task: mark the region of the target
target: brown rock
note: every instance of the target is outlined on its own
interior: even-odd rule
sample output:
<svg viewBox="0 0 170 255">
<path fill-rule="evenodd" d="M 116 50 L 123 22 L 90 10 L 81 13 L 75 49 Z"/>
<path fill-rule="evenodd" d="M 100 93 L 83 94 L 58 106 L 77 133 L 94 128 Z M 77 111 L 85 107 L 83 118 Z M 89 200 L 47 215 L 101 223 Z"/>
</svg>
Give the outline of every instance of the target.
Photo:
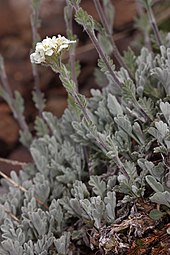
<svg viewBox="0 0 170 255">
<path fill-rule="evenodd" d="M 12 152 L 9 156 L 7 160 L 5 159 L 0 158 L 0 168 L 2 172 L 9 176 L 11 171 L 16 171 L 18 173 L 22 168 L 22 163 L 27 163 L 32 162 L 32 158 L 29 152 L 25 147 L 21 146 L 20 146 Z"/>
<path fill-rule="evenodd" d="M 45 111 L 49 111 L 53 113 L 55 116 L 60 117 L 61 117 L 62 113 L 63 115 L 64 109 L 65 109 L 67 105 L 67 101 L 66 98 L 62 97 L 58 97 L 60 98 L 52 98 L 48 100 L 47 99 L 47 103 Z"/>
<path fill-rule="evenodd" d="M 136 14 L 136 5 L 135 0 L 112 0 L 113 3 L 115 8 L 115 15 L 114 28 L 117 29 L 121 29 L 129 23 L 133 22 Z"/>
<path fill-rule="evenodd" d="M 10 114 L 6 114 L 2 112 L 2 114 L 0 111 L 0 139 L 6 142 L 10 147 L 14 145 L 18 139 L 18 125 L 16 121 L 14 119 Z"/>
<path fill-rule="evenodd" d="M 4 102 L 1 102 L 0 105 L 0 114 L 5 113 L 10 113 L 11 111 L 10 107 Z"/>
<path fill-rule="evenodd" d="M 15 30 L 15 15 L 12 9 L 9 4 L 9 1 L 5 0 L 7 1 L 0 1 L 0 22 L 1 20 L 0 27 L 0 36 L 2 36 L 13 33 Z"/>
</svg>

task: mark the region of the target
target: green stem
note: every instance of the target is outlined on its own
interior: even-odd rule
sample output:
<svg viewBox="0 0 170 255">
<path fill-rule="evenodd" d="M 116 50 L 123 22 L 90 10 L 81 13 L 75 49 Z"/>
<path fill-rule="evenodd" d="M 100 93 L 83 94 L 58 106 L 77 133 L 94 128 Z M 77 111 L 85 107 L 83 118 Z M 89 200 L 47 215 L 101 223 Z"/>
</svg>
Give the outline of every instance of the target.
<svg viewBox="0 0 170 255">
<path fill-rule="evenodd" d="M 75 65 L 76 67 L 75 61 L 76 57 L 75 59 L 75 46 L 72 46 L 70 50 L 69 51 L 69 61 L 71 68 L 72 78 L 76 86 L 78 92 L 78 83 L 77 79 L 76 70 Z M 72 36 L 73 34 L 73 28 L 72 24 L 73 14 L 73 8 L 72 6 L 68 4 L 66 7 L 68 7 L 67 13 L 65 18 L 67 30 L 67 36 L 69 39 L 70 32 Z M 69 14 L 69 18 L 68 16 Z"/>
<path fill-rule="evenodd" d="M 93 135 L 99 148 L 100 148 L 106 152 L 106 154 L 109 150 L 108 144 L 104 141 L 103 141 L 95 130 L 97 130 L 97 127 L 94 131 L 93 127 L 91 128 L 90 128 L 93 124 L 94 127 L 95 125 L 93 121 L 89 115 L 87 109 L 82 103 L 79 97 L 79 93 L 75 88 L 74 80 L 73 83 L 74 85 L 72 90 L 68 90 L 66 84 L 65 86 L 65 82 L 66 78 L 69 82 L 71 78 L 68 71 L 67 73 L 66 69 L 67 71 L 66 67 L 64 66 L 65 68 L 59 68 L 58 71 L 60 74 L 60 78 L 62 82 L 64 87 L 66 88 L 67 92 L 71 94 L 74 99 L 76 103 L 79 107 L 83 114 L 86 122 L 89 127 L 89 132 Z M 129 178 L 128 174 L 125 169 L 124 166 L 120 160 L 118 156 L 116 157 L 114 157 L 113 160 L 117 165 L 120 171 L 128 178 Z M 66 71 L 63 71 L 64 70 Z"/>
<path fill-rule="evenodd" d="M 29 132 L 29 129 L 27 124 L 23 116 L 20 116 L 16 110 L 13 104 L 13 94 L 11 89 L 9 85 L 6 73 L 4 65 L 4 62 L 2 56 L 0 56 L 0 76 L 2 83 L 3 88 L 4 90 L 8 95 L 9 96 L 8 100 L 7 104 L 8 103 L 13 113 L 15 118 L 17 119 L 22 130 L 26 132 Z"/>
<path fill-rule="evenodd" d="M 34 0 L 32 0 L 32 9 L 31 20 L 32 38 L 33 42 L 32 44 L 33 48 L 34 48 L 39 38 L 38 32 L 39 22 L 39 16 L 40 4 L 40 0 L 36 2 L 36 4 L 35 5 Z M 40 81 L 38 71 L 38 69 L 36 65 L 32 63 L 32 70 L 34 81 L 35 93 L 36 91 L 37 96 L 37 98 L 40 93 L 41 95 L 40 86 Z M 38 111 L 39 111 L 39 115 L 42 116 L 42 109 L 39 108 Z"/>
<path fill-rule="evenodd" d="M 3 87 L 7 93 L 9 97 L 9 98 L 13 98 L 13 94 L 9 85 L 5 69 L 3 57 L 0 55 L 0 76 L 2 83 Z"/>
<path fill-rule="evenodd" d="M 151 24 L 153 31 L 155 35 L 156 40 L 159 47 L 163 44 L 162 41 L 159 31 L 155 18 L 155 17 L 152 10 L 151 6 L 148 2 L 147 0 L 146 7 L 147 11 Z"/>
<path fill-rule="evenodd" d="M 100 2 L 99 0 L 93 0 L 94 3 L 99 16 L 103 26 L 105 30 L 108 35 L 110 41 L 112 45 L 113 50 L 113 54 L 116 59 L 121 67 L 123 67 L 129 71 L 127 66 L 124 62 L 120 53 L 113 39 L 112 31 L 109 28 L 108 20 L 107 19 Z"/>
<path fill-rule="evenodd" d="M 88 35 L 96 49 L 100 57 L 103 61 L 107 67 L 109 72 L 118 88 L 121 88 L 121 84 L 117 77 L 116 76 L 109 63 L 104 52 L 101 47 L 95 35 L 94 30 L 92 31 L 89 29 L 84 25 L 83 24 L 84 29 Z M 73 6 L 76 12 L 78 12 L 79 8 L 79 6 L 75 5 Z"/>
<path fill-rule="evenodd" d="M 101 59 L 103 60 L 107 67 L 109 72 L 110 72 L 110 74 L 112 77 L 114 81 L 117 86 L 117 87 L 121 88 L 121 84 L 117 77 L 116 76 L 106 57 L 106 56 L 99 44 L 97 39 L 94 33 L 86 29 L 85 29 L 89 37 L 93 43 Z"/>
</svg>

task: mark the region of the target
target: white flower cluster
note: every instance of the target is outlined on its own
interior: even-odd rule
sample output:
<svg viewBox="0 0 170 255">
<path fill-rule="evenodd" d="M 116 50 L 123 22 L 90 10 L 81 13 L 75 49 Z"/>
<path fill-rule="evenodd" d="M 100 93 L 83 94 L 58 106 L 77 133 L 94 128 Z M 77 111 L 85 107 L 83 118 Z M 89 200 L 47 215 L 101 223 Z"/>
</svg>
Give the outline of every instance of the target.
<svg viewBox="0 0 170 255">
<path fill-rule="evenodd" d="M 77 42 L 69 40 L 63 36 L 59 35 L 57 36 L 59 37 L 53 36 L 52 38 L 46 37 L 42 42 L 38 42 L 36 45 L 35 52 L 30 55 L 30 59 L 32 63 L 38 64 L 45 63 L 46 61 L 46 57 L 48 56 L 52 56 L 53 54 L 57 55 L 63 50 L 68 48 L 70 44 L 75 43 Z"/>
</svg>

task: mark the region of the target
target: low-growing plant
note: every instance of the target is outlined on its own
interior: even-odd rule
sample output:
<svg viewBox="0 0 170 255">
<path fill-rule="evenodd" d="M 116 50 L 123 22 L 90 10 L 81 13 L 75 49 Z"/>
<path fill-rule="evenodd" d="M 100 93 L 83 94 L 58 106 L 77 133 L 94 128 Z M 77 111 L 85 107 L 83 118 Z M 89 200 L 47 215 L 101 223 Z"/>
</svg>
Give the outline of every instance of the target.
<svg viewBox="0 0 170 255">
<path fill-rule="evenodd" d="M 0 254 L 7 255 L 88 254 L 86 253 L 99 254 L 149 254 L 141 239 L 146 236 L 147 232 L 153 230 L 163 217 L 168 218 L 170 203 L 170 60 L 169 38 L 161 38 L 153 14 L 150 1 L 142 1 L 149 15 L 156 39 L 153 47 L 143 47 L 138 56 L 130 49 L 121 56 L 113 40 L 112 32 L 113 16 L 113 8 L 109 0 L 101 2 L 94 0 L 95 5 L 101 19 L 101 25 L 97 22 L 80 7 L 80 0 L 68 0 L 65 10 L 65 18 L 67 26 L 67 38 L 60 35 L 45 39 L 35 44 L 35 51 L 30 55 L 37 87 L 38 74 L 35 64 L 40 64 L 51 67 L 53 71 L 59 74 L 60 79 L 68 94 L 68 107 L 61 118 L 57 119 L 52 113 L 43 111 L 45 102 L 42 93 L 37 89 L 34 93 L 34 101 L 40 113 L 35 122 L 36 137 L 32 137 L 23 115 L 24 109 L 22 98 L 18 92 L 13 96 L 7 83 L 7 79 L 2 60 L 1 64 L 1 78 L 2 82 L 1 95 L 10 105 L 16 118 L 21 126 L 21 141 L 29 148 L 34 162 L 24 165 L 18 175 L 12 170 L 10 179 L 1 172 L 2 178 L 2 184 L 9 189 L 0 199 L 1 242 L 0 249 Z M 71 22 L 73 13 L 75 13 L 75 19 L 88 34 L 99 54 L 98 67 L 95 73 L 97 81 L 107 82 L 107 87 L 100 83 L 101 90 L 91 90 L 91 98 L 87 98 L 79 93 L 78 83 L 79 65 L 75 60 L 75 50 L 77 39 L 72 30 Z M 39 9 L 39 1 L 34 1 L 32 21 L 34 34 L 34 41 L 36 41 L 37 16 L 35 11 Z M 110 56 L 111 51 L 121 66 L 120 70 L 115 70 L 115 66 Z M 69 50 L 69 64 L 63 63 L 62 55 L 65 50 Z"/>
</svg>

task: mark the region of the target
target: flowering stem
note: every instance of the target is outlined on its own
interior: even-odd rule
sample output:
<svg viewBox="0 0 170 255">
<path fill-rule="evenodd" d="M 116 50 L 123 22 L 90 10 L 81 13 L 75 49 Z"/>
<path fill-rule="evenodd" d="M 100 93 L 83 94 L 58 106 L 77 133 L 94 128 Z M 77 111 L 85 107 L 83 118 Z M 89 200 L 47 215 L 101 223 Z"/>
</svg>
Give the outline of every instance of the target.
<svg viewBox="0 0 170 255">
<path fill-rule="evenodd" d="M 35 91 L 38 97 L 38 94 L 42 93 L 41 92 L 39 87 L 40 81 L 39 77 L 38 70 L 37 66 L 33 63 L 32 64 L 32 71 L 34 79 L 34 83 Z M 38 110 L 40 115 L 41 115 L 42 111 L 41 113 L 40 107 Z"/>
<path fill-rule="evenodd" d="M 90 127 L 90 123 L 91 124 L 95 125 L 94 124 L 87 112 L 86 108 L 84 107 L 79 99 L 78 95 L 75 94 L 74 97 L 82 112 L 86 121 Z M 96 141 L 99 147 L 101 147 L 105 150 L 107 151 L 108 149 L 107 150 L 107 145 L 101 140 L 99 136 L 95 136 L 97 135 L 95 134 L 94 133 L 89 127 L 90 132 L 93 134 L 96 139 Z"/>
<path fill-rule="evenodd" d="M 155 35 L 156 40 L 159 47 L 163 44 L 162 41 L 159 31 L 154 15 L 150 4 L 149 5 L 148 1 L 146 1 L 146 7 L 147 11 L 151 24 L 153 31 Z"/>
<path fill-rule="evenodd" d="M 100 46 L 96 37 L 94 33 L 87 29 L 85 29 L 89 37 L 93 43 L 101 59 L 103 60 L 107 67 L 109 72 L 110 72 L 110 74 L 118 87 L 121 87 L 121 83 L 120 82 L 116 76 L 109 63 L 105 55 L 105 54 Z"/>
<path fill-rule="evenodd" d="M 31 23 L 32 33 L 33 45 L 33 49 L 39 38 L 38 29 L 40 23 L 39 19 L 40 1 L 38 0 L 35 4 L 34 0 L 32 0 L 32 6 Z M 34 79 L 35 91 L 37 95 L 37 97 L 41 94 L 40 87 L 40 81 L 39 77 L 38 70 L 37 66 L 33 63 L 32 64 L 32 71 Z M 42 115 L 42 109 L 38 108 L 39 114 L 40 115 Z"/>
<path fill-rule="evenodd" d="M 27 133 L 29 132 L 29 129 L 27 124 L 24 118 L 20 116 L 14 106 L 13 102 L 14 98 L 13 99 L 13 94 L 9 85 L 5 69 L 4 64 L 4 62 L 2 56 L 0 56 L 0 76 L 2 83 L 3 88 L 4 90 L 7 94 L 8 98 L 7 97 L 3 98 L 6 100 L 10 107 L 14 115 L 14 116 L 18 121 L 20 125 L 21 129 Z"/>
<path fill-rule="evenodd" d="M 68 3 L 69 4 L 65 7 L 69 9 L 65 9 L 66 14 L 65 17 L 66 24 L 67 30 L 67 37 L 69 38 L 70 33 L 72 36 L 73 34 L 72 20 L 73 16 L 73 7 Z M 76 72 L 75 63 L 75 48 L 73 45 L 69 51 L 69 61 L 71 68 L 72 78 L 76 86 L 76 87 L 78 91 L 78 84 Z"/>
<path fill-rule="evenodd" d="M 89 129 L 89 132 L 94 136 L 97 146 L 100 148 L 106 153 L 108 152 L 110 148 L 106 141 L 102 140 L 98 132 L 94 122 L 91 118 L 91 117 L 88 113 L 88 109 L 87 109 L 85 104 L 83 104 L 80 98 L 80 94 L 78 92 L 75 88 L 76 87 L 73 80 L 72 82 L 71 79 L 71 75 L 64 64 L 61 64 L 60 68 L 56 71 L 60 73 L 60 78 L 62 82 L 68 93 L 69 94 L 74 98 L 76 105 L 78 105 L 78 106 L 82 113 Z M 117 156 L 112 158 L 114 159 L 113 160 L 116 164 L 121 172 L 128 178 L 129 178 L 128 174 L 125 169 L 117 154 Z"/>
<path fill-rule="evenodd" d="M 99 16 L 104 28 L 105 28 L 106 31 L 109 36 L 109 38 L 112 34 L 111 29 L 110 31 L 108 21 L 107 19 L 104 12 L 100 2 L 99 0 L 93 0 L 94 3 Z"/>
<path fill-rule="evenodd" d="M 86 120 L 86 121 L 89 125 L 90 127 L 90 123 L 91 124 L 95 125 L 88 114 L 86 108 L 84 107 L 79 99 L 78 95 L 75 94 L 74 97 L 76 101 L 83 113 L 84 117 Z M 93 129 L 88 128 L 90 129 L 89 130 L 94 136 L 96 140 L 96 142 L 100 148 L 104 149 L 106 152 L 109 151 L 108 146 L 102 139 L 101 140 L 98 134 L 94 133 Z M 121 173 L 127 177 L 129 180 L 129 176 L 125 168 L 118 155 L 117 156 L 113 158 L 114 163 L 115 162 L 119 169 Z"/>
<path fill-rule="evenodd" d="M 142 27 L 142 31 L 144 35 L 144 41 L 145 45 L 149 50 L 150 51 L 152 52 L 152 48 L 150 39 L 149 35 L 149 31 L 148 27 L 144 26 L 146 27 Z M 140 1 L 136 0 L 136 5 L 137 15 L 138 13 L 139 17 L 142 17 L 144 14 L 145 16 L 143 8 L 139 2 Z"/>
<path fill-rule="evenodd" d="M 103 9 L 99 0 L 93 0 L 94 3 L 99 16 L 103 26 L 105 30 L 108 35 L 110 41 L 112 45 L 113 51 L 113 53 L 120 66 L 125 68 L 125 69 L 129 71 L 127 66 L 124 62 L 120 53 L 114 41 L 112 36 L 112 32 L 109 28 L 108 20 L 107 19 L 104 11 L 103 10 Z"/>
<path fill-rule="evenodd" d="M 31 22 L 32 35 L 33 41 L 33 48 L 34 48 L 36 44 L 39 39 L 38 28 L 40 23 L 39 18 L 40 1 L 41 0 L 36 1 L 36 5 L 34 2 L 34 0 L 32 0 L 32 7 Z"/>
<path fill-rule="evenodd" d="M 4 65 L 4 61 L 2 56 L 0 56 L 0 76 L 2 83 L 2 84 L 10 99 L 13 98 L 13 95 L 10 87 L 8 81 Z"/>
<path fill-rule="evenodd" d="M 92 122 L 88 114 L 86 109 L 81 102 L 81 100 L 79 98 L 77 91 L 75 91 L 75 94 L 73 96 L 75 100 L 79 106 L 79 107 L 83 113 L 83 114 L 85 118 L 88 123 Z"/>
<path fill-rule="evenodd" d="M 75 67 L 75 49 L 73 45 L 72 48 L 69 52 L 69 60 L 71 68 L 72 78 L 75 84 L 77 90 L 78 92 L 78 84 L 76 72 Z"/>
<path fill-rule="evenodd" d="M 98 42 L 98 41 L 95 35 L 94 30 L 87 28 L 87 27 L 84 23 L 83 25 L 84 29 L 88 35 L 95 47 L 100 57 L 103 61 L 107 67 L 109 72 L 113 79 L 116 85 L 121 88 L 121 84 L 117 77 L 116 76 L 109 63 L 103 50 Z M 78 12 L 80 8 L 79 7 L 78 5 L 74 4 L 73 6 L 76 12 Z"/>
</svg>

